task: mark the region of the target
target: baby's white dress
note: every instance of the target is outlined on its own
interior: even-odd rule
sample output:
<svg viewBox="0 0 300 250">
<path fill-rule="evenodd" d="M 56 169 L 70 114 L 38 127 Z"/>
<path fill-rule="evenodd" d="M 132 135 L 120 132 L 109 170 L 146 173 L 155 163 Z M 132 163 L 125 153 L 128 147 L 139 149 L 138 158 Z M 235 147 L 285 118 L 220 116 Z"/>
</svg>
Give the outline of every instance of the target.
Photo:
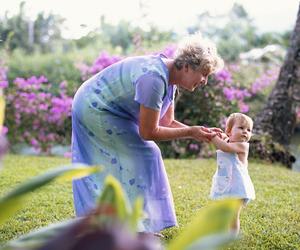
<svg viewBox="0 0 300 250">
<path fill-rule="evenodd" d="M 210 196 L 212 199 L 231 198 L 239 198 L 243 199 L 247 202 L 255 199 L 255 192 L 254 187 L 248 172 L 248 164 L 243 164 L 239 159 L 237 153 L 230 153 L 217 150 L 217 162 L 218 166 L 213 178 Z"/>
</svg>

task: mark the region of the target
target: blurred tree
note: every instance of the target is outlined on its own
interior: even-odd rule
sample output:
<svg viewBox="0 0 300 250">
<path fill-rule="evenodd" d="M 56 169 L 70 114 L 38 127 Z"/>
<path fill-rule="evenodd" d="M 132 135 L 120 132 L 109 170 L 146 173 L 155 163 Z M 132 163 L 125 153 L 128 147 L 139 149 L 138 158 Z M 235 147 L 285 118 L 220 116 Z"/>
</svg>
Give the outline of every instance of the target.
<svg viewBox="0 0 300 250">
<path fill-rule="evenodd" d="M 30 47 L 28 41 L 28 24 L 25 20 L 25 9 L 24 11 L 25 2 L 21 2 L 19 8 L 19 10 L 18 14 L 10 18 L 9 19 L 7 11 L 3 19 L 1 20 L 0 25 L 0 33 L 1 39 L 4 43 L 9 37 L 11 37 L 8 46 L 10 50 L 12 50 L 20 46 L 29 51 Z M 0 42 L 0 46 L 3 46 L 2 42 L 1 44 Z"/>
<path fill-rule="evenodd" d="M 111 43 L 113 47 L 117 47 L 117 46 L 121 47 L 123 51 L 125 51 L 130 47 L 132 39 L 133 39 L 133 29 L 128 21 L 122 20 L 117 24 L 119 25 L 114 25 L 107 23 L 104 16 L 101 17 L 100 32 L 101 34 L 104 39 L 107 39 L 107 42 Z"/>
<path fill-rule="evenodd" d="M 4 46 L 4 43 L 9 40 L 8 46 L 11 51 L 17 48 L 22 48 L 28 53 L 34 52 L 35 47 L 40 48 L 41 52 L 51 52 L 53 48 L 54 41 L 62 39 L 61 33 L 61 29 L 64 19 L 57 15 L 51 14 L 47 16 L 42 12 L 38 14 L 37 18 L 33 20 L 27 17 L 25 11 L 25 2 L 21 2 L 19 8 L 19 12 L 15 15 L 9 18 L 7 13 L 0 20 L 0 39 L 4 42 L 0 44 L 0 48 Z"/>
<path fill-rule="evenodd" d="M 56 40 L 60 40 L 62 39 L 62 35 L 61 28 L 65 20 L 65 19 L 57 15 L 52 14 L 52 13 L 47 16 L 42 12 L 40 12 L 34 22 L 34 43 L 39 45 L 40 48 L 42 53 L 51 52 L 53 49 L 53 42 Z"/>
<path fill-rule="evenodd" d="M 106 42 L 110 43 L 113 47 L 117 47 L 121 48 L 123 53 L 128 54 L 135 50 L 136 50 L 136 46 L 141 46 L 150 47 L 154 44 L 161 43 L 165 41 L 171 41 L 174 33 L 170 31 L 163 31 L 159 30 L 157 26 L 151 25 L 152 24 L 147 25 L 147 29 L 142 29 L 144 28 L 132 24 L 128 21 L 122 20 L 116 25 L 114 25 L 107 23 L 104 16 L 101 17 L 100 34 L 102 39 L 106 40 Z"/>
<path fill-rule="evenodd" d="M 289 43 L 289 39 L 291 35 L 291 31 L 287 31 L 285 32 L 281 33 L 283 34 L 276 32 L 266 32 L 258 36 L 257 40 L 255 44 L 256 47 L 264 47 L 270 44 L 278 44 L 282 45 L 286 48 L 287 48 Z"/>
<path fill-rule="evenodd" d="M 227 15 L 211 16 L 209 12 L 205 12 L 199 15 L 198 14 L 198 19 L 195 25 L 188 27 L 188 32 L 191 33 L 198 31 L 214 40 L 217 44 L 218 49 L 223 58 L 228 61 L 235 61 L 241 52 L 245 52 L 254 47 L 264 47 L 269 44 L 280 44 L 286 47 L 287 43 L 287 32 L 282 34 L 276 33 L 265 33 L 259 34 L 247 12 L 242 5 L 235 3 Z"/>
<path fill-rule="evenodd" d="M 208 11 L 198 16 L 198 20 L 196 24 L 188 28 L 189 33 L 193 33 L 199 31 L 205 35 L 215 40 L 217 44 L 218 49 L 223 58 L 231 61 L 237 59 L 239 54 L 244 51 L 246 51 L 253 47 L 251 44 L 257 39 L 255 32 L 255 28 L 251 20 L 243 6 L 235 3 L 230 11 L 227 15 L 211 16 Z"/>
<path fill-rule="evenodd" d="M 256 116 L 256 131 L 260 133 L 269 133 L 275 141 L 284 144 L 289 144 L 296 122 L 296 101 L 300 101 L 300 4 L 296 24 L 290 40 L 290 45 L 283 65 L 282 65 L 278 80 L 270 95 L 266 104 L 262 111 Z"/>
<path fill-rule="evenodd" d="M 270 136 L 272 141 L 274 141 L 285 146 L 289 145 L 296 123 L 296 105 L 300 103 L 300 3 L 296 23 L 290 39 L 290 43 L 285 60 L 281 68 L 278 80 L 271 93 L 265 106 L 260 113 L 256 116 L 255 123 L 255 134 Z M 281 154 L 277 157 L 279 161 L 288 161 L 282 163 L 290 164 L 289 159 L 285 159 L 284 155 Z M 260 153 L 261 149 L 261 145 L 255 150 Z M 271 151 L 272 156 L 276 156 L 276 152 Z M 270 143 L 268 140 L 263 143 Z M 262 144 L 259 140 L 257 144 Z"/>
</svg>

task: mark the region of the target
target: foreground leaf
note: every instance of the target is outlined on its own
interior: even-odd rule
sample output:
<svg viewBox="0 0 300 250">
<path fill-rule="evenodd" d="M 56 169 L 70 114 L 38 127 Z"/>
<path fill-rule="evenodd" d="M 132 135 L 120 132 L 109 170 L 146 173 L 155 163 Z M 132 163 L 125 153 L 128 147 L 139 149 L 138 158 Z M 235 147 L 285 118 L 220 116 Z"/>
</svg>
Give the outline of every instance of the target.
<svg viewBox="0 0 300 250">
<path fill-rule="evenodd" d="M 214 234 L 200 238 L 200 239 L 192 243 L 192 245 L 188 246 L 186 250 L 199 250 L 203 249 L 208 250 L 215 250 L 219 248 L 220 246 L 224 246 L 224 245 L 237 239 L 237 238 L 236 234 L 232 233 L 221 233 L 217 234 Z"/>
<path fill-rule="evenodd" d="M 132 213 L 129 219 L 130 219 L 129 224 L 130 222 L 130 226 L 133 231 L 136 231 L 139 220 L 143 217 L 143 200 L 140 196 L 139 198 L 137 198 L 134 204 Z"/>
<path fill-rule="evenodd" d="M 25 198 L 29 193 L 51 182 L 56 179 L 61 180 L 68 180 L 72 177 L 81 177 L 95 173 L 101 171 L 100 167 L 91 167 L 80 164 L 62 167 L 51 170 L 41 175 L 34 177 L 26 182 L 21 184 L 14 189 L 5 196 L 0 199 L 0 224 L 1 224 L 14 213 L 21 208 Z"/>
<path fill-rule="evenodd" d="M 31 232 L 7 243 L 1 250 L 24 250 L 24 249 L 28 250 L 37 249 L 39 248 L 47 242 L 58 235 L 58 234 L 62 233 L 69 228 L 80 222 L 83 219 L 79 218 L 75 218 L 77 219 L 73 219 L 53 224 L 50 225 Z"/>
<path fill-rule="evenodd" d="M 233 223 L 235 216 L 238 210 L 241 205 L 241 201 L 236 199 L 227 199 L 213 202 L 209 205 L 201 209 L 195 218 L 193 219 L 191 224 L 187 226 L 181 234 L 175 239 L 171 241 L 167 249 L 170 250 L 180 250 L 187 249 L 187 247 L 196 242 L 200 243 L 202 237 L 204 237 L 215 234 L 214 235 L 227 233 L 230 227 L 231 223 Z M 210 242 L 215 243 L 214 240 Z"/>
<path fill-rule="evenodd" d="M 131 228 L 133 233 L 137 228 L 138 222 L 141 218 L 143 214 L 143 198 L 137 198 L 133 208 L 129 202 L 126 194 L 123 190 L 119 181 L 115 177 L 108 175 L 105 180 L 104 188 L 102 193 L 98 200 L 98 204 L 102 206 L 99 207 L 107 207 L 111 209 L 108 209 L 107 218 L 113 219 L 125 224 Z M 103 218 L 103 213 L 99 215 Z"/>
<path fill-rule="evenodd" d="M 120 184 L 119 181 L 112 176 L 108 175 L 105 180 L 105 184 L 104 189 L 101 195 L 98 200 L 98 203 L 102 205 L 108 205 L 112 207 L 115 211 L 117 215 L 117 217 L 120 221 L 124 221 L 128 216 L 131 211 L 130 205 Z"/>
</svg>

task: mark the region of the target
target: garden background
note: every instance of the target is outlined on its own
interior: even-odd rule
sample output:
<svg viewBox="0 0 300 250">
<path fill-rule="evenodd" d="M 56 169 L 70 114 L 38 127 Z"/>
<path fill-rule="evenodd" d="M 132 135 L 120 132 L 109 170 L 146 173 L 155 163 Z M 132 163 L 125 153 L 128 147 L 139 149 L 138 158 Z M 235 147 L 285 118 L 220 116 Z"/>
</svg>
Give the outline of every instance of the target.
<svg viewBox="0 0 300 250">
<path fill-rule="evenodd" d="M 36 173 L 35 168 L 52 158 L 38 158 L 42 156 L 52 156 L 55 162 L 69 163 L 71 135 L 71 113 L 72 97 L 83 81 L 108 66 L 128 56 L 162 53 L 171 59 L 176 49 L 176 42 L 183 36 L 173 30 L 162 30 L 159 26 L 149 23 L 144 27 L 126 20 L 119 20 L 115 25 L 106 20 L 106 16 L 99 17 L 99 26 L 78 38 L 65 38 L 63 32 L 64 18 L 54 13 L 47 14 L 41 11 L 35 18 L 28 18 L 26 11 L 26 2 L 21 2 L 17 14 L 0 16 L 0 85 L 6 100 L 5 122 L 3 132 L 7 137 L 10 144 L 10 152 L 5 161 L 3 174 L 0 179 L 1 193 L 13 184 L 17 182 L 7 171 L 22 171 L 23 167 L 16 167 L 22 161 L 29 165 L 36 160 L 41 162 L 30 167 L 30 173 Z M 242 4 L 234 4 L 228 13 L 220 15 L 212 15 L 208 12 L 199 13 L 196 20 L 184 29 L 186 34 L 200 31 L 205 36 L 216 42 L 218 50 L 225 61 L 225 68 L 209 78 L 207 86 L 192 94 L 180 90 L 176 100 L 176 118 L 189 125 L 197 124 L 224 128 L 225 119 L 231 112 L 243 112 L 254 118 L 263 108 L 277 80 L 289 46 L 292 29 L 279 32 L 258 32 L 252 18 Z M 197 158 L 214 158 L 215 148 L 209 144 L 197 143 L 191 140 L 179 141 L 159 142 L 164 158 L 173 159 L 167 161 L 174 193 L 181 184 L 177 182 L 174 167 L 184 165 L 184 172 L 188 167 L 188 162 L 192 159 L 191 175 L 197 174 Z M 289 148 L 296 159 L 291 170 L 280 170 L 277 165 L 271 171 L 291 179 L 292 191 L 296 193 L 295 202 L 299 201 L 299 187 L 292 184 L 299 180 L 300 160 L 300 106 L 295 104 L 295 115 L 297 120 Z M 261 183 L 263 178 L 261 172 L 266 173 L 273 163 L 269 162 L 258 162 L 254 159 L 254 182 Z M 60 214 L 56 219 L 47 219 L 45 223 L 32 224 L 26 231 L 72 215 L 72 203 L 68 201 L 66 213 Z M 24 231 L 14 231 L 7 226 L 2 228 L 0 241 L 7 241 Z M 300 226 L 295 226 L 291 231 L 291 249 L 300 244 L 295 235 Z M 289 244 L 283 244 L 284 239 L 280 239 L 272 246 L 278 249 L 288 249 Z M 205 181 L 209 181 L 214 171 L 211 167 L 211 173 L 204 172 Z M 200 197 L 191 197 L 193 210 L 199 208 L 195 202 Z M 147 7 L 140 6 L 141 15 L 147 16 Z M 182 204 L 184 197 L 177 198 L 175 193 L 175 203 Z M 267 187 L 262 185 L 266 190 L 265 196 L 269 190 L 273 196 L 272 185 Z M 286 191 L 284 179 L 278 182 L 281 188 Z M 258 198 L 259 209 L 263 209 L 263 198 Z M 249 238 L 249 247 L 255 245 L 255 239 Z M 204 165 L 211 165 L 211 159 L 202 160 Z M 190 218 L 179 212 L 184 218 L 182 224 Z M 266 248 L 272 239 L 264 239 Z M 12 166 L 11 159 L 16 159 L 16 165 Z M 35 159 L 23 155 L 36 155 Z M 260 212 L 255 211 L 255 216 L 261 216 Z M 278 180 L 274 179 L 272 184 L 276 185 Z M 182 162 L 174 159 L 188 159 Z M 17 217 L 14 225 L 20 223 Z M 299 222 L 299 215 L 295 221 Z M 33 159 L 31 163 L 26 160 Z M 200 202 L 206 203 L 206 199 Z"/>
</svg>

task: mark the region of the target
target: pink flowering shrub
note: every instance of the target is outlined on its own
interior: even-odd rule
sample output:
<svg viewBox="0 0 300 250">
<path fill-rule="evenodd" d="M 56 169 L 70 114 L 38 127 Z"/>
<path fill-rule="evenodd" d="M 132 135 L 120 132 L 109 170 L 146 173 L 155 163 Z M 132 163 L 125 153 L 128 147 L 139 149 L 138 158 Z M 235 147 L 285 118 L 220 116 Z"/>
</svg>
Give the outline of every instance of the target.
<svg viewBox="0 0 300 250">
<path fill-rule="evenodd" d="M 123 57 L 121 56 L 113 55 L 109 55 L 106 51 L 102 51 L 93 63 L 92 65 L 89 65 L 83 62 L 76 63 L 76 67 L 80 70 L 81 74 L 81 77 L 83 81 L 87 80 L 88 78 L 114 63 L 115 63 L 123 59 Z M 172 44 L 158 52 L 152 53 L 153 54 L 164 54 L 166 57 L 171 58 L 173 57 L 176 50 L 176 45 Z"/>
<path fill-rule="evenodd" d="M 5 122 L 9 130 L 8 133 L 9 138 L 15 143 L 18 142 L 24 142 L 33 146 L 38 152 L 49 153 L 52 145 L 57 144 L 66 144 L 70 143 L 71 129 L 71 110 L 72 98 L 66 95 L 66 82 L 62 82 L 60 85 L 60 90 L 58 95 L 55 95 L 49 92 L 51 86 L 46 77 L 42 76 L 39 77 L 33 76 L 27 79 L 21 78 L 16 78 L 13 82 L 13 86 L 7 94 L 7 105 L 6 118 Z"/>
<path fill-rule="evenodd" d="M 106 52 L 104 51 L 100 53 L 100 54 L 96 59 L 91 66 L 90 66 L 85 63 L 81 62 L 76 64 L 76 67 L 80 70 L 81 74 L 81 77 L 83 81 L 87 80 L 90 77 L 95 74 L 99 72 L 110 65 L 117 62 L 121 60 L 123 58 L 120 56 L 111 56 Z"/>
</svg>

